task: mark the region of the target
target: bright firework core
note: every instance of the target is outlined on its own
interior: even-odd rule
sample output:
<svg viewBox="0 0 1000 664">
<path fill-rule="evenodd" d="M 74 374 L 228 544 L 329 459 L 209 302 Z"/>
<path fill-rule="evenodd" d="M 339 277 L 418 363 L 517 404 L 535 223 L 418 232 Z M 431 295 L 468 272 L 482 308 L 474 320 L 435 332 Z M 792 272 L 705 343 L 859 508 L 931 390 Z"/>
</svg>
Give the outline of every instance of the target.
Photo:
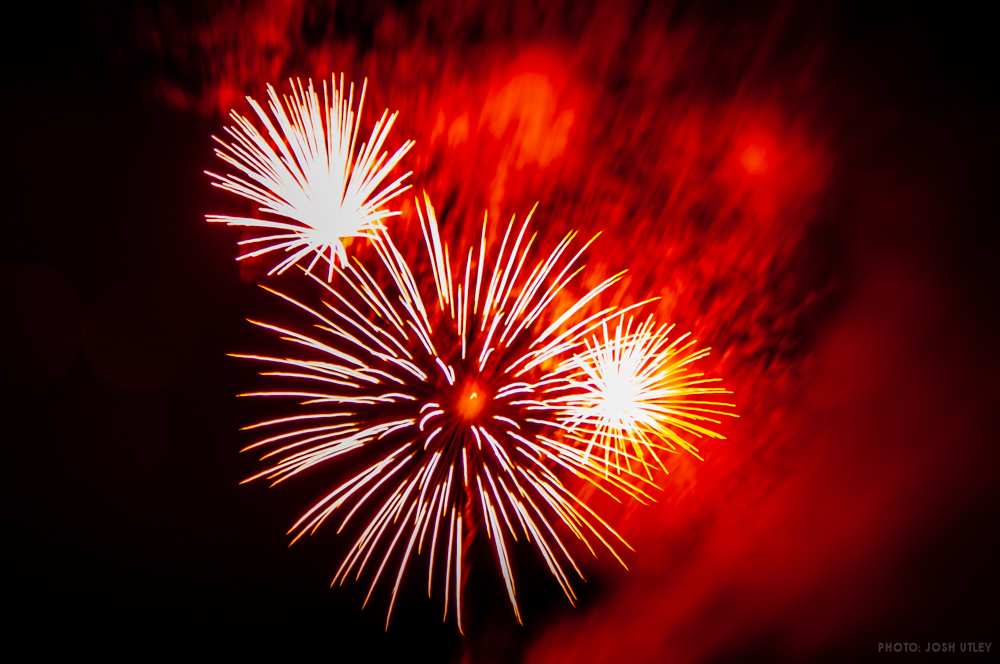
<svg viewBox="0 0 1000 664">
<path fill-rule="evenodd" d="M 604 389 L 596 409 L 606 417 L 611 418 L 616 417 L 626 422 L 635 420 L 636 404 L 639 398 L 640 388 L 634 373 L 618 370 L 609 373 L 605 378 Z"/>
<path fill-rule="evenodd" d="M 482 381 L 474 378 L 470 378 L 461 383 L 461 388 L 457 394 L 457 398 L 454 403 L 455 410 L 461 419 L 470 423 L 478 421 L 492 395 L 488 391 Z"/>
</svg>

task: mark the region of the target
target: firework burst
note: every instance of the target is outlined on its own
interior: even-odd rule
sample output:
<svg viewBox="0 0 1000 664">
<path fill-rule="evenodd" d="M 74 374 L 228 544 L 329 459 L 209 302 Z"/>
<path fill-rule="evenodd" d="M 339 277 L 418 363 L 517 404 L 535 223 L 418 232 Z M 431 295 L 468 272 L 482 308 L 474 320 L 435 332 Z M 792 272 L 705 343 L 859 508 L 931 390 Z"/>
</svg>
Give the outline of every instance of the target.
<svg viewBox="0 0 1000 664">
<path fill-rule="evenodd" d="M 682 450 L 700 458 L 697 447 L 690 442 L 691 438 L 725 438 L 708 427 L 720 424 L 720 416 L 734 417 L 734 404 L 718 400 L 718 395 L 731 394 L 717 378 L 709 378 L 693 367 L 711 352 L 709 348 L 699 348 L 688 332 L 670 339 L 675 325 L 657 325 L 651 315 L 639 324 L 631 315 L 622 314 L 614 321 L 602 321 L 599 333 L 584 340 L 585 349 L 568 356 L 554 374 L 546 403 L 556 409 L 556 418 L 565 429 L 569 438 L 583 445 L 586 453 L 601 456 L 604 467 L 615 472 L 641 472 L 651 478 L 656 467 L 666 470 L 658 452 Z"/>
<path fill-rule="evenodd" d="M 268 273 L 280 273 L 301 260 L 309 272 L 322 257 L 328 262 L 327 279 L 332 279 L 334 263 L 346 264 L 345 244 L 352 238 L 369 238 L 382 228 L 382 221 L 400 213 L 384 207 L 410 187 L 402 184 L 411 173 L 405 173 L 387 185 L 382 184 L 414 143 L 408 140 L 391 155 L 381 150 L 397 117 L 386 109 L 373 128 L 368 141 L 357 146 L 367 81 L 363 84 L 355 110 L 353 82 L 345 96 L 343 75 L 338 81 L 323 82 L 321 93 L 314 88 L 312 81 L 291 80 L 291 94 L 280 97 L 273 87 L 268 85 L 269 113 L 253 99 L 247 98 L 264 130 L 263 134 L 251 120 L 232 110 L 233 125 L 225 128 L 229 141 L 213 137 L 218 145 L 214 153 L 236 171 L 225 175 L 206 172 L 218 187 L 256 203 L 264 218 L 208 214 L 207 221 L 251 228 L 261 235 L 239 242 L 249 248 L 237 260 L 279 252 L 284 256 Z"/>
<path fill-rule="evenodd" d="M 386 627 L 407 569 L 425 557 L 428 596 L 441 586 L 445 619 L 451 608 L 461 631 L 464 544 L 481 532 L 490 541 L 515 617 L 520 621 L 511 546 L 522 539 L 532 545 L 571 603 L 575 597 L 570 577 L 582 575 L 576 556 L 604 548 L 621 562 L 617 549 L 627 543 L 579 497 L 567 481 L 588 483 L 614 497 L 625 494 L 644 502 L 649 481 L 635 474 L 608 474 L 592 461 L 591 450 L 606 444 L 595 439 L 587 452 L 566 436 L 567 428 L 551 416 L 557 403 L 547 401 L 554 368 L 591 333 L 625 309 L 597 306 L 598 297 L 622 278 L 623 271 L 588 289 L 579 286 L 583 255 L 597 236 L 581 244 L 572 230 L 549 253 L 536 256 L 530 213 L 518 226 L 512 217 L 496 250 L 484 218 L 479 244 L 455 259 L 441 239 L 434 210 L 425 194 L 417 208 L 428 260 L 417 274 L 386 233 L 374 234 L 372 261 L 352 260 L 332 267 L 335 283 L 308 275 L 323 290 L 323 302 L 315 307 L 263 286 L 299 310 L 311 324 L 302 330 L 251 320 L 297 349 L 287 356 L 238 355 L 269 367 L 262 375 L 291 381 L 294 387 L 246 395 L 297 401 L 294 413 L 246 427 L 269 433 L 246 449 L 262 450 L 265 468 L 245 481 L 263 479 L 278 484 L 312 470 L 343 474 L 288 531 L 294 542 L 334 518 L 338 532 L 351 528 L 357 533 L 332 581 L 336 585 L 368 575 L 367 603 L 380 580 L 390 576 L 392 585 Z M 575 300 L 570 290 L 584 291 Z"/>
</svg>

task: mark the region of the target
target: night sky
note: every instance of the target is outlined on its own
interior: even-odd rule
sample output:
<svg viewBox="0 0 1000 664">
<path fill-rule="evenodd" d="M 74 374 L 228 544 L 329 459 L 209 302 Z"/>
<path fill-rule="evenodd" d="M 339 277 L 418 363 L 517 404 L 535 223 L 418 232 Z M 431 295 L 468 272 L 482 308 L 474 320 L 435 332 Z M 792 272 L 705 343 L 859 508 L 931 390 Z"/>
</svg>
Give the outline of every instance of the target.
<svg viewBox="0 0 1000 664">
<path fill-rule="evenodd" d="M 854 4 L 753 3 L 736 11 L 725 3 L 514 3 L 513 7 L 300 2 L 243 4 L 28 6 L 26 16 L 6 24 L 4 125 L 9 144 L 2 269 L 5 301 L 3 545 L 7 643 L 70 656 L 109 653 L 136 659 L 163 652 L 262 655 L 271 648 L 330 661 L 411 658 L 430 661 L 752 661 L 878 659 L 881 641 L 989 641 L 998 647 L 996 384 L 995 210 L 997 122 L 989 21 L 967 9 L 950 14 Z M 628 266 L 630 293 L 662 296 L 659 312 L 714 347 L 709 369 L 733 387 L 742 418 L 725 426 L 725 443 L 704 443 L 705 462 L 673 457 L 656 506 L 620 508 L 611 518 L 636 547 L 628 574 L 604 560 L 592 563 L 575 610 L 527 555 L 518 579 L 526 626 L 516 626 L 487 552 L 472 559 L 465 638 L 422 595 L 422 576 L 410 579 L 386 634 L 383 598 L 361 611 L 362 586 L 328 589 L 344 543 L 329 531 L 290 549 L 284 533 L 319 489 L 238 484 L 258 467 L 239 428 L 259 415 L 235 394 L 258 384 L 251 368 L 225 356 L 266 344 L 244 321 L 273 307 L 257 287 L 264 265 L 234 263 L 238 231 L 204 223 L 205 213 L 241 211 L 238 201 L 211 188 L 203 170 L 216 168 L 210 142 L 230 108 L 291 75 L 324 77 L 341 70 L 372 87 L 369 115 L 387 105 L 402 112 L 394 138 L 418 140 L 407 166 L 441 204 L 444 231 L 459 240 L 475 233 L 484 207 L 505 216 L 539 202 L 544 238 L 561 234 L 568 219 L 586 230 L 608 228 L 594 274 Z"/>
</svg>

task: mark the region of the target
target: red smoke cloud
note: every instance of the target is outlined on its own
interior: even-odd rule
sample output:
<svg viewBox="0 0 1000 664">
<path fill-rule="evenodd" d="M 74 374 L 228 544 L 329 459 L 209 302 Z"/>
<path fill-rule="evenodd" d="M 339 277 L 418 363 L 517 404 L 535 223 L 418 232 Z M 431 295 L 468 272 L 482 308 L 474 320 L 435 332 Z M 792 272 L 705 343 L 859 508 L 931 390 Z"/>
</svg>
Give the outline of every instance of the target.
<svg viewBox="0 0 1000 664">
<path fill-rule="evenodd" d="M 832 114 L 825 45 L 806 20 L 787 12 L 709 22 L 692 13 L 614 2 L 583 8 L 577 3 L 426 4 L 417 9 L 332 8 L 314 2 L 280 2 L 222 9 L 206 19 L 165 13 L 143 17 L 166 73 L 158 88 L 169 104 L 220 118 L 231 107 L 245 113 L 243 94 L 261 97 L 265 82 L 344 71 L 350 79 L 369 78 L 368 118 L 386 106 L 401 112 L 394 138 L 418 140 L 405 164 L 440 207 L 444 233 L 457 240 L 477 234 L 483 208 L 501 219 L 541 201 L 536 218 L 550 238 L 571 225 L 586 231 L 605 230 L 586 274 L 595 282 L 613 270 L 629 268 L 629 297 L 661 296 L 657 312 L 714 347 L 712 367 L 735 392 L 743 419 L 727 426 L 728 442 L 704 446 L 705 463 L 674 457 L 659 504 L 622 510 L 617 523 L 636 548 L 630 575 L 602 568 L 603 591 L 584 606 L 536 629 L 523 650 L 529 661 L 696 661 L 751 649 L 808 657 L 896 609 L 903 582 L 895 569 L 944 515 L 981 489 L 970 448 L 955 446 L 944 452 L 911 441 L 973 439 L 962 410 L 959 377 L 934 350 L 959 338 L 946 324 L 957 312 L 943 304 L 936 276 L 918 273 L 909 260 L 875 260 L 863 249 L 866 218 L 845 221 L 830 197 L 843 195 L 844 119 Z"/>
</svg>

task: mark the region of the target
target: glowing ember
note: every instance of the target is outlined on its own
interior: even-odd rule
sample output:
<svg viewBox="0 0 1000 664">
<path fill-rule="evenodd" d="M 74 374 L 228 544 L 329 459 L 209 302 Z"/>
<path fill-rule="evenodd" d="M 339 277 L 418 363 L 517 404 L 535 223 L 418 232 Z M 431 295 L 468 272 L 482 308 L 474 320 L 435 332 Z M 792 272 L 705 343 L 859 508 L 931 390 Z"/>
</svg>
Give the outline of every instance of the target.
<svg viewBox="0 0 1000 664">
<path fill-rule="evenodd" d="M 473 421 L 477 420 L 484 409 L 489 398 L 488 394 L 485 387 L 477 381 L 473 380 L 468 380 L 464 385 L 455 404 L 455 408 L 461 418 L 467 421 Z"/>
</svg>

